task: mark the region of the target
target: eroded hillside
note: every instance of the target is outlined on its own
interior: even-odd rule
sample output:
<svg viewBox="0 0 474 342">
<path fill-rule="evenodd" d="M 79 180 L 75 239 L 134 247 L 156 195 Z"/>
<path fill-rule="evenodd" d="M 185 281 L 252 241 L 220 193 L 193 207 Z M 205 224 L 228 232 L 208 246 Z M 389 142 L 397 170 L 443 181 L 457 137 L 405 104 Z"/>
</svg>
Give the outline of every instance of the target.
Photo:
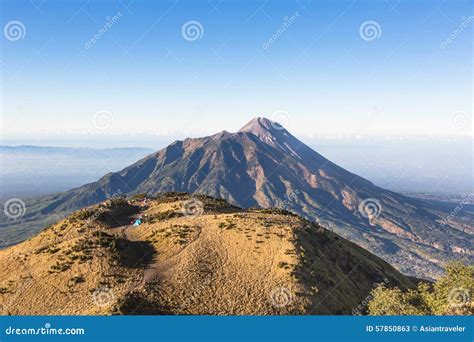
<svg viewBox="0 0 474 342">
<path fill-rule="evenodd" d="M 264 118 L 255 118 L 234 134 L 224 131 L 210 136 L 177 141 L 158 151 L 117 172 L 108 173 L 95 182 L 64 192 L 26 201 L 21 219 L 15 220 L 0 211 L 0 248 L 10 246 L 22 241 L 77 210 L 99 203 L 119 193 L 131 196 L 141 193 L 155 194 L 173 191 L 202 194 L 225 199 L 230 203 L 246 208 L 254 207 L 286 209 L 312 221 L 316 221 L 388 262 L 404 274 L 426 279 L 435 279 L 443 274 L 443 266 L 450 261 L 457 260 L 474 261 L 473 241 L 474 225 L 474 213 L 471 206 L 423 200 L 402 195 L 379 187 L 367 180 L 348 171 L 333 163 L 306 145 L 276 123 Z"/>
<path fill-rule="evenodd" d="M 204 196 L 191 197 L 185 194 L 170 193 L 159 198 L 148 198 L 137 196 L 131 199 L 116 198 L 77 212 L 23 243 L 0 251 L 0 309 L 3 314 L 204 314 L 220 315 L 241 314 L 351 314 L 352 310 L 365 300 L 376 282 L 406 288 L 414 286 L 412 282 L 388 264 L 365 250 L 331 232 L 286 211 L 257 209 L 243 210 L 224 201 Z"/>
</svg>

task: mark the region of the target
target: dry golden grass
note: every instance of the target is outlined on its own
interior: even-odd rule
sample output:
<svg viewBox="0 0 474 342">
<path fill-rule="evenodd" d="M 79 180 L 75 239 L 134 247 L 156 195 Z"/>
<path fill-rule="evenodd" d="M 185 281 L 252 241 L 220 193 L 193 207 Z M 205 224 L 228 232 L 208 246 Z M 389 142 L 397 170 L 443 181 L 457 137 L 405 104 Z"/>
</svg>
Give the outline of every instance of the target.
<svg viewBox="0 0 474 342">
<path fill-rule="evenodd" d="M 103 314 L 197 314 L 230 315 L 304 314 L 313 313 L 335 314 L 348 313 L 370 292 L 374 282 L 389 278 L 393 285 L 408 287 L 413 284 L 387 264 L 358 247 L 293 215 L 280 211 L 257 210 L 243 211 L 217 200 L 199 196 L 197 213 L 187 211 L 188 195 L 171 195 L 162 199 L 149 200 L 143 208 L 133 205 L 115 207 L 95 206 L 89 209 L 102 214 L 89 217 L 87 213 L 79 212 L 45 230 L 35 237 L 19 245 L 0 251 L 0 309 L 2 314 L 70 314 L 74 315 Z M 129 225 L 132 218 L 143 216 L 144 223 L 136 227 Z"/>
</svg>

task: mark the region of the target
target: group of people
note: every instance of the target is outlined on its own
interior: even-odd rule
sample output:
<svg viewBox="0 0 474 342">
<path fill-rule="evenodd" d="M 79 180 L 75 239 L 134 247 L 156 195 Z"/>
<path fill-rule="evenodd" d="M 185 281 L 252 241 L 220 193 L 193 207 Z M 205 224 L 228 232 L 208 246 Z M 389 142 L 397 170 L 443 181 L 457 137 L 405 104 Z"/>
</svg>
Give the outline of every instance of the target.
<svg viewBox="0 0 474 342">
<path fill-rule="evenodd" d="M 138 226 L 142 224 L 147 217 L 149 215 L 145 214 L 143 215 L 141 215 L 137 218 L 136 218 L 129 223 L 134 226 Z"/>
<path fill-rule="evenodd" d="M 132 205 L 137 205 L 141 208 L 145 208 L 150 200 L 147 196 L 145 196 L 141 198 L 133 198 L 128 201 L 129 204 Z M 134 226 L 138 226 L 142 224 L 144 222 L 144 218 L 148 215 L 144 214 L 146 215 L 141 215 L 137 218 L 133 220 L 132 220 L 130 224 Z"/>
</svg>

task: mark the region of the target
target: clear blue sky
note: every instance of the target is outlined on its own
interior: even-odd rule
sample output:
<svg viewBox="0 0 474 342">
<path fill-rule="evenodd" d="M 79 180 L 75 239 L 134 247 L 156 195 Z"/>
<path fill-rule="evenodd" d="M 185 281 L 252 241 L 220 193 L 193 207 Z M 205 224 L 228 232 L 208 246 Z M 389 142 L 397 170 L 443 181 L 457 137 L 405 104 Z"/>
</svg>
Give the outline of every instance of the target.
<svg viewBox="0 0 474 342">
<path fill-rule="evenodd" d="M 3 30 L 12 20 L 22 22 L 26 32 L 23 38 L 12 41 L 4 31 L 1 40 L 2 108 L 3 138 L 28 142 L 56 137 L 60 140 L 87 135 L 99 138 L 154 134 L 161 136 L 201 135 L 222 130 L 234 131 L 254 116 L 282 118 L 296 135 L 311 137 L 353 135 L 383 136 L 394 135 L 415 136 L 472 135 L 472 52 L 474 23 L 472 1 L 305 1 L 162 1 L 158 2 L 133 0 L 111 1 L 40 1 L 2 0 L 1 22 Z M 182 26 L 189 21 L 197 21 L 203 29 L 202 36 L 195 40 L 182 34 Z M 361 24 L 375 20 L 378 37 L 373 40 L 360 32 Z M 115 14 L 120 16 L 104 34 L 98 33 Z M 88 48 L 84 47 L 97 33 L 101 37 Z M 111 112 L 101 118 L 95 114 L 102 111 Z M 285 16 L 290 23 L 283 31 Z"/>
</svg>

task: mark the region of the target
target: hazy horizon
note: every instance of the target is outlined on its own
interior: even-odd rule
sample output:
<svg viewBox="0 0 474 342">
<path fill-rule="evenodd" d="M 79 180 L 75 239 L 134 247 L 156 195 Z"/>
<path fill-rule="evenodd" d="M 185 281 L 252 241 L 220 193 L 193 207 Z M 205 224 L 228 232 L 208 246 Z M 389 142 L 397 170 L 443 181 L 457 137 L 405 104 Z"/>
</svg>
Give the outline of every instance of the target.
<svg viewBox="0 0 474 342">
<path fill-rule="evenodd" d="M 473 192 L 474 176 L 472 172 L 472 139 L 447 140 L 442 141 L 430 139 L 420 140 L 319 140 L 300 138 L 317 152 L 342 167 L 371 181 L 381 187 L 400 192 L 420 192 L 436 194 L 467 194 Z M 44 155 L 45 163 L 38 164 L 38 155 L 32 158 L 31 154 L 17 151 L 15 156 L 5 154 L 0 151 L 0 161 L 3 165 L 1 196 L 31 194 L 34 187 L 43 194 L 66 190 L 98 179 L 108 172 L 120 170 L 148 154 L 162 149 L 175 139 L 157 141 L 150 137 L 150 141 L 138 144 L 124 146 L 123 140 L 118 141 L 118 146 L 110 145 L 110 139 L 107 146 L 95 144 L 86 148 L 96 148 L 90 156 L 75 156 L 70 154 L 75 151 L 67 151 L 64 157 L 69 161 L 58 163 L 49 163 L 54 154 Z M 101 156 L 94 158 L 95 153 L 104 149 L 113 148 L 118 149 L 137 148 L 139 151 L 129 151 L 126 158 L 117 155 L 105 159 Z M 42 182 L 41 190 L 36 186 L 36 178 L 41 175 L 46 182 Z M 65 147 L 84 148 L 80 141 Z M 52 140 L 47 146 L 55 145 Z M 447 164 L 451 167 L 440 167 Z M 417 148 L 413 148 L 415 143 Z"/>
</svg>

